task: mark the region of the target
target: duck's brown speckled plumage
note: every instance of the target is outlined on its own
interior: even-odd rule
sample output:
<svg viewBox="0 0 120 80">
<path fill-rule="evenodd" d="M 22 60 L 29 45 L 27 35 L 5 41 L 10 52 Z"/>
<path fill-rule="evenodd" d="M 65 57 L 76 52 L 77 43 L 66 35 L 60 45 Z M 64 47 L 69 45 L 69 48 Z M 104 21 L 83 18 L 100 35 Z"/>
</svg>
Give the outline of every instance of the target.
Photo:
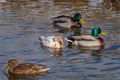
<svg viewBox="0 0 120 80">
<path fill-rule="evenodd" d="M 40 74 L 44 72 L 45 72 L 50 69 L 51 68 L 49 68 L 46 66 L 36 64 L 30 63 L 19 63 L 14 59 L 12 59 L 8 61 L 8 66 L 7 66 L 9 73 L 14 74 Z"/>
</svg>

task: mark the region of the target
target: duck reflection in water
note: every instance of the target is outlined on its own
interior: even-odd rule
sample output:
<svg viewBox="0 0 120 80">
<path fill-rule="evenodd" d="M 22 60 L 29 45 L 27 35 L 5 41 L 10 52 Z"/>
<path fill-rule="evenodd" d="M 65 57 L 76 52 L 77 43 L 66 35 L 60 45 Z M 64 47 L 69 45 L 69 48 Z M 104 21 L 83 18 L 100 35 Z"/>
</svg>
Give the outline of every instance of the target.
<svg viewBox="0 0 120 80">
<path fill-rule="evenodd" d="M 42 49 L 44 49 L 44 50 L 49 52 L 51 56 L 52 53 L 52 56 L 62 56 L 65 55 L 61 52 L 63 52 L 62 48 L 53 48 L 55 49 L 47 47 L 43 46 L 42 45 Z"/>
<path fill-rule="evenodd" d="M 60 57 L 58 56 L 62 56 L 66 55 L 62 53 L 62 49 L 61 51 L 58 51 L 54 53 L 54 56 Z"/>
<path fill-rule="evenodd" d="M 94 59 L 95 60 L 101 60 L 102 53 L 101 55 L 102 48 L 101 50 L 92 50 L 92 55 L 91 55 Z"/>
<path fill-rule="evenodd" d="M 33 75 L 22 75 L 10 74 L 4 73 L 4 74 L 7 78 L 9 80 L 34 80 L 35 77 L 39 76 L 43 76 L 47 74 L 49 74 L 49 72 L 45 72 L 47 73 L 43 73 L 40 75 L 35 74 Z"/>
<path fill-rule="evenodd" d="M 67 34 L 69 32 L 74 34 L 71 35 L 75 36 L 80 35 L 82 34 L 80 29 L 79 28 L 69 29 L 60 28 L 58 32 L 61 33 L 66 33 Z"/>
</svg>

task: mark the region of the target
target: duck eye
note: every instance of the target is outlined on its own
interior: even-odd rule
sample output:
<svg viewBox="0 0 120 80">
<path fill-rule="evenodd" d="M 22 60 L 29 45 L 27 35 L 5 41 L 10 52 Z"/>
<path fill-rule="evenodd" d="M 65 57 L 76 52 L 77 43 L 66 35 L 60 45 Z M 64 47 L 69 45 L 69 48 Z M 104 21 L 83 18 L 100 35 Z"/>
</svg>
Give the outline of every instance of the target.
<svg viewBox="0 0 120 80">
<path fill-rule="evenodd" d="M 99 33 L 101 33 L 101 29 L 99 29 Z"/>
<path fill-rule="evenodd" d="M 55 42 L 55 38 L 53 38 L 54 43 Z"/>
</svg>

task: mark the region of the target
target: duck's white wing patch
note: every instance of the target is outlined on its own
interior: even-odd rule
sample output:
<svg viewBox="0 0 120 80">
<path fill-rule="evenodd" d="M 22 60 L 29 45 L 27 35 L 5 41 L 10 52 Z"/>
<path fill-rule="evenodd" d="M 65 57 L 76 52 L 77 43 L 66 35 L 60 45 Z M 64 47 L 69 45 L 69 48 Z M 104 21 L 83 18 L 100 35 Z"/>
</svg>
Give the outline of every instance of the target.
<svg viewBox="0 0 120 80">
<path fill-rule="evenodd" d="M 66 38 L 64 39 L 69 42 L 73 42 L 73 41 Z"/>
<path fill-rule="evenodd" d="M 52 68 L 46 68 L 44 69 L 38 71 L 40 72 L 47 71 L 51 69 Z"/>
</svg>

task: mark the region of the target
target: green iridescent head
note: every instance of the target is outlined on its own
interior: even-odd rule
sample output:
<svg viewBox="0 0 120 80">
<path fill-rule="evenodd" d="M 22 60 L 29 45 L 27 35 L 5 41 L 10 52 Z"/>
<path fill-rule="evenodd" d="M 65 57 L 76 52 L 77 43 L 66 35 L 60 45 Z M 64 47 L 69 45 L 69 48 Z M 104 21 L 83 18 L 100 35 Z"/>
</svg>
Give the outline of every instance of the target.
<svg viewBox="0 0 120 80">
<path fill-rule="evenodd" d="M 98 34 L 106 35 L 106 33 L 104 32 L 102 32 L 101 28 L 97 27 L 96 27 L 92 29 L 92 36 L 94 37 L 98 37 L 100 35 Z"/>
<path fill-rule="evenodd" d="M 84 21 L 80 13 L 75 13 L 73 16 L 73 18 L 74 22 L 78 22 L 82 24 L 83 26 L 85 22 Z"/>
<path fill-rule="evenodd" d="M 92 29 L 92 36 L 96 37 L 101 33 L 101 29 L 97 27 L 96 27 Z"/>
</svg>

